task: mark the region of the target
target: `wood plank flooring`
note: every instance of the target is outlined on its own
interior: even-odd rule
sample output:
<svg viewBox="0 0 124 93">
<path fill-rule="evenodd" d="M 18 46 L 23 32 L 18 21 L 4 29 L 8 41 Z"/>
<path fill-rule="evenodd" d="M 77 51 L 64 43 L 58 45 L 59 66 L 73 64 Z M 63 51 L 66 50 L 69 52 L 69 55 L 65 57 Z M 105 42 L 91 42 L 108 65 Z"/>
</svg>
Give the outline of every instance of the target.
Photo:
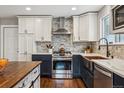
<svg viewBox="0 0 124 93">
<path fill-rule="evenodd" d="M 45 78 L 41 78 L 41 88 L 85 88 L 85 86 L 82 80 L 78 79 L 55 79 L 49 78 L 43 77 Z"/>
</svg>

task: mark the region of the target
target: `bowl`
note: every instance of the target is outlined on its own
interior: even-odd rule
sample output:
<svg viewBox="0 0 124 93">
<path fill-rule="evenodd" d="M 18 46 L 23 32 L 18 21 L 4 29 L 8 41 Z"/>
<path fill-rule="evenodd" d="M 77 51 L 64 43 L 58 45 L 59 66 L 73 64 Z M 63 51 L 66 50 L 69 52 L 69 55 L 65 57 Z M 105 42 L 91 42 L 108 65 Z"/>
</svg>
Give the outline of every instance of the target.
<svg viewBox="0 0 124 93">
<path fill-rule="evenodd" d="M 0 58 L 0 73 L 3 72 L 8 63 L 8 59 L 4 58 Z"/>
</svg>

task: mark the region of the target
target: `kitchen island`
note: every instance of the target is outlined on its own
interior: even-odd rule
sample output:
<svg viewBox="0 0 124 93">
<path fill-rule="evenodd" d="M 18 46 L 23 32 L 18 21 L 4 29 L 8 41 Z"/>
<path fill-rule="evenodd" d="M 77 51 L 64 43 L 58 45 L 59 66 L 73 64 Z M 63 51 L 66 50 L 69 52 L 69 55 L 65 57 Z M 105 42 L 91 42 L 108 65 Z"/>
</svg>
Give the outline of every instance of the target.
<svg viewBox="0 0 124 93">
<path fill-rule="evenodd" d="M 40 86 L 40 66 L 41 62 L 40 61 L 24 62 L 20 62 L 16 61 L 18 62 L 9 62 L 6 67 L 3 73 L 0 74 L 0 88 L 30 88 L 28 87 L 33 88 L 33 87 L 36 88 L 34 87 L 39 88 Z"/>
</svg>

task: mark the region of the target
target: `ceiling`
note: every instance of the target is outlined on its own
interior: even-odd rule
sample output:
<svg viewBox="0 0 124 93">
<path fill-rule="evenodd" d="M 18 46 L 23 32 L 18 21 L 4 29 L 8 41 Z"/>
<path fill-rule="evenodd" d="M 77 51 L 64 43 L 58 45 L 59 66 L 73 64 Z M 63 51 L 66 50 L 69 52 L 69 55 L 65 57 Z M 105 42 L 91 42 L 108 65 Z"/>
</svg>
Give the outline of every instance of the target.
<svg viewBox="0 0 124 93">
<path fill-rule="evenodd" d="M 104 6 L 102 5 L 28 5 L 30 6 L 26 5 L 0 5 L 0 16 L 1 18 L 5 18 L 16 17 L 18 15 L 51 15 L 55 17 L 65 16 L 66 17 L 73 15 L 77 15 L 90 11 L 98 11 Z M 30 11 L 26 11 L 25 8 L 26 7 L 31 7 L 32 10 Z M 74 11 L 71 10 L 72 7 L 76 7 L 78 9 Z"/>
</svg>

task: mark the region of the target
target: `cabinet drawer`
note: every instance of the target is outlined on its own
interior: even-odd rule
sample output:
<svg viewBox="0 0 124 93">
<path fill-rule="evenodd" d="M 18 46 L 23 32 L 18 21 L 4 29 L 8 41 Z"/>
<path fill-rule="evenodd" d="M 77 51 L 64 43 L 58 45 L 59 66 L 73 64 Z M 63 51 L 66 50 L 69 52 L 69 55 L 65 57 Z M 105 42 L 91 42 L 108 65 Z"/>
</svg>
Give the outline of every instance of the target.
<svg viewBox="0 0 124 93">
<path fill-rule="evenodd" d="M 27 76 L 18 83 L 17 84 L 17 85 L 13 87 L 15 88 L 26 88 L 30 87 L 31 83 L 31 74 L 30 72 Z"/>
<path fill-rule="evenodd" d="M 36 67 L 31 73 L 32 76 L 31 76 L 33 80 L 33 81 L 37 78 L 40 73 L 40 65 Z"/>
</svg>

